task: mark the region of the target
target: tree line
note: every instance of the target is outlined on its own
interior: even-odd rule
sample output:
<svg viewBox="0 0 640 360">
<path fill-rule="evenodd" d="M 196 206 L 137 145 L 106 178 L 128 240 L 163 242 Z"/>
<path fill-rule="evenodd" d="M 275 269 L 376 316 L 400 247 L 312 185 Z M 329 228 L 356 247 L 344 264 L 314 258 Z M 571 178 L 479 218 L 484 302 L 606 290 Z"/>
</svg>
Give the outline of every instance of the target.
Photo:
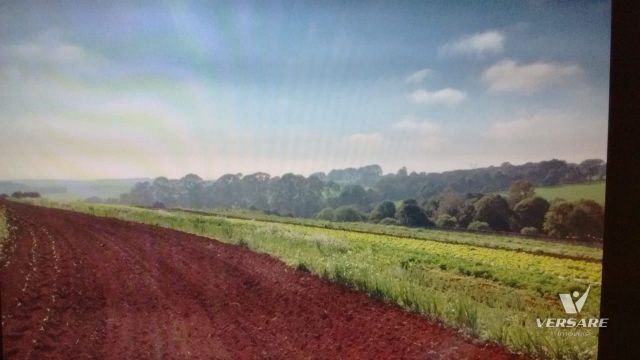
<svg viewBox="0 0 640 360">
<path fill-rule="evenodd" d="M 606 179 L 606 163 L 599 159 L 588 159 L 578 164 L 570 163 L 560 160 L 554 159 L 549 161 L 531 162 L 520 165 L 513 165 L 507 162 L 499 166 L 449 171 L 438 173 L 413 172 L 409 173 L 406 168 L 401 168 L 394 174 L 383 175 L 379 165 L 371 165 L 359 168 L 353 168 L 333 170 L 326 174 L 319 172 L 312 175 L 324 181 L 336 183 L 340 185 L 354 184 L 369 188 L 373 188 L 386 199 L 396 199 L 415 198 L 419 201 L 423 201 L 435 195 L 448 191 L 453 191 L 461 193 L 485 193 L 503 191 L 517 180 L 525 180 L 536 186 L 551 186 L 569 184 L 575 184 Z"/>
<path fill-rule="evenodd" d="M 587 160 L 579 164 L 571 164 L 558 160 L 514 166 L 506 163 L 501 166 L 439 173 L 408 173 L 404 167 L 396 173 L 384 175 L 378 165 L 332 171 L 327 174 L 315 173 L 307 177 L 291 174 L 273 177 L 261 172 L 248 175 L 227 174 L 213 181 L 204 180 L 196 174 L 189 174 L 179 179 L 157 178 L 152 181 L 139 182 L 128 192 L 115 199 L 88 198 L 88 202 L 106 202 L 161 207 L 178 207 L 195 209 L 212 208 L 240 208 L 257 210 L 272 214 L 337 221 L 367 221 L 386 224 L 465 229 L 522 232 L 530 235 L 540 233 L 554 236 L 601 237 L 601 220 L 602 208 L 596 202 L 585 200 L 574 203 L 559 200 L 551 203 L 533 194 L 534 185 L 554 185 L 605 179 L 606 164 L 600 160 Z M 494 193 L 508 188 L 509 192 L 506 197 Z"/>
<path fill-rule="evenodd" d="M 41 196 L 39 192 L 31 191 L 29 192 L 18 191 L 11 193 L 10 197 L 18 199 L 23 198 L 38 198 Z M 10 196 L 7 194 L 4 193 L 0 194 L 0 199 L 6 199 Z"/>
<path fill-rule="evenodd" d="M 316 215 L 318 219 L 333 221 L 364 221 L 389 225 L 399 225 L 413 227 L 434 227 L 446 229 L 463 229 L 477 231 L 518 232 L 524 235 L 545 235 L 562 238 L 572 238 L 585 241 L 598 241 L 602 239 L 604 224 L 604 208 L 593 200 L 580 200 L 572 203 L 558 198 L 550 202 L 536 195 L 534 186 L 526 180 L 518 180 L 511 185 L 506 196 L 494 193 L 489 194 L 446 192 L 420 204 L 414 199 L 407 199 L 400 202 L 384 201 L 376 205 L 369 214 L 360 213 L 353 207 L 325 208 Z"/>
</svg>

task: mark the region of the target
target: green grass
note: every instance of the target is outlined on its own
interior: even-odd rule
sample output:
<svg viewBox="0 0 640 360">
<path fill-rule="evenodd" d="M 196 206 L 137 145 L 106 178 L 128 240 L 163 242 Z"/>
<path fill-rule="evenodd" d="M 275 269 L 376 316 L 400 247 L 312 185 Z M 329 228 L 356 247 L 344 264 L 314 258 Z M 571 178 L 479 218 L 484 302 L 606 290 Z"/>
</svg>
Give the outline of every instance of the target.
<svg viewBox="0 0 640 360">
<path fill-rule="evenodd" d="M 503 344 L 513 350 L 544 358 L 596 358 L 597 335 L 577 337 L 558 337 L 553 330 L 537 328 L 535 318 L 540 317 L 566 317 L 556 294 L 575 290 L 582 291 L 590 284 L 593 289 L 580 316 L 598 317 L 602 266 L 596 261 L 585 261 L 481 245 L 485 242 L 493 244 L 507 239 L 484 235 L 461 239 L 471 234 L 455 233 L 457 242 L 427 239 L 432 235 L 444 236 L 444 232 L 421 232 L 421 238 L 402 237 L 391 234 L 377 234 L 334 228 L 325 228 L 312 224 L 275 222 L 264 219 L 249 219 L 108 205 L 93 205 L 82 203 L 60 204 L 37 200 L 37 204 L 67 208 L 77 211 L 166 227 L 204 236 L 272 255 L 300 271 L 311 272 L 329 280 L 349 286 L 367 293 L 371 296 L 400 306 L 459 329 L 470 336 Z M 594 249 L 574 245 L 565 249 L 568 255 L 588 253 Z M 523 247 L 533 248 L 541 246 L 537 243 L 529 244 L 527 239 L 519 238 Z M 493 239 L 478 240 L 480 236 Z"/>
<path fill-rule="evenodd" d="M 576 201 L 582 199 L 588 199 L 593 200 L 604 206 L 605 198 L 605 182 L 594 182 L 596 183 L 584 184 L 566 185 L 550 187 L 544 187 L 536 188 L 535 190 L 538 195 L 550 201 L 557 198 L 561 198 L 570 201 Z"/>
<path fill-rule="evenodd" d="M 82 196 L 75 194 L 67 192 L 63 192 L 65 193 L 55 193 L 47 194 L 43 195 L 43 197 L 52 201 L 61 202 L 81 201 L 85 199 L 87 197 L 83 198 Z"/>
<path fill-rule="evenodd" d="M 11 250 L 8 245 L 9 245 L 10 227 L 7 220 L 6 215 L 6 210 L 0 204 L 0 262 L 4 261 L 7 253 Z"/>
<path fill-rule="evenodd" d="M 4 242 L 7 238 L 9 234 L 7 221 L 6 218 L 5 210 L 0 204 L 0 244 L 4 243 Z"/>
<path fill-rule="evenodd" d="M 507 236 L 457 231 L 406 227 L 357 222 L 351 223 L 343 223 L 318 220 L 286 217 L 264 214 L 259 212 L 239 209 L 216 209 L 201 212 L 213 215 L 232 218 L 304 225 L 332 229 L 354 231 L 396 236 L 458 244 L 465 244 L 492 248 L 518 251 L 555 256 L 598 261 L 602 260 L 602 251 L 601 247 L 575 245 L 576 244 L 559 241 L 548 241 L 520 236 Z"/>
</svg>

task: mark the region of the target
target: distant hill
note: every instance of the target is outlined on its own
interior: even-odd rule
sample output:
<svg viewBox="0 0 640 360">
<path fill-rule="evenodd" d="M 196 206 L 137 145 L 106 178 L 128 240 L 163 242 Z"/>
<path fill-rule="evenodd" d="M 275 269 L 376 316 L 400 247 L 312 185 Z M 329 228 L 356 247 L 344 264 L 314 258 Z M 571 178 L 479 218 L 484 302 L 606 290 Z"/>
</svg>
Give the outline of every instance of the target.
<svg viewBox="0 0 640 360">
<path fill-rule="evenodd" d="M 594 182 L 596 183 L 584 184 L 577 184 L 565 185 L 550 187 L 540 187 L 535 189 L 536 194 L 550 201 L 557 198 L 564 199 L 570 201 L 574 201 L 582 199 L 588 199 L 593 200 L 604 206 L 605 201 L 605 192 L 606 182 Z"/>
<path fill-rule="evenodd" d="M 606 179 L 606 163 L 599 159 L 589 159 L 578 164 L 570 163 L 560 160 L 554 159 L 549 161 L 531 162 L 520 165 L 513 165 L 506 162 L 499 166 L 493 166 L 481 168 L 448 171 L 440 173 L 409 172 L 404 167 L 394 174 L 383 175 L 380 166 L 372 165 L 356 169 L 333 170 L 325 177 L 323 181 L 333 181 L 341 185 L 352 184 L 374 189 L 382 198 L 394 200 L 409 198 L 425 199 L 446 191 L 453 191 L 463 193 L 488 193 L 506 190 L 514 181 L 522 179 L 529 181 L 537 187 L 541 187 L 588 183 L 596 181 L 602 181 Z"/>
<path fill-rule="evenodd" d="M 592 182 L 606 180 L 606 163 L 599 159 L 588 159 L 578 164 L 570 163 L 560 160 L 555 159 L 541 162 L 531 162 L 520 165 L 513 165 L 506 162 L 499 166 L 492 166 L 481 168 L 447 171 L 439 173 L 415 172 L 408 173 L 407 169 L 403 168 L 394 174 L 384 174 L 379 165 L 370 165 L 358 168 L 335 169 L 326 174 L 320 172 L 310 175 L 326 182 L 333 182 L 340 185 L 359 185 L 365 187 L 372 187 L 382 191 L 385 187 L 391 191 L 400 184 L 405 184 L 399 187 L 411 188 L 410 193 L 400 190 L 404 194 L 392 197 L 402 198 L 417 192 L 438 192 L 448 190 L 463 192 L 492 192 L 504 190 L 515 180 L 524 179 L 539 187 Z"/>
<path fill-rule="evenodd" d="M 335 169 L 327 173 L 315 173 L 307 177 L 291 174 L 273 177 L 265 173 L 245 175 L 237 174 L 227 174 L 216 180 L 205 181 L 194 173 L 179 179 L 156 178 L 152 180 L 147 178 L 92 180 L 21 180 L 0 182 L 0 193 L 11 193 L 15 191 L 39 191 L 43 196 L 60 200 L 82 200 L 90 198 L 92 202 L 117 202 L 150 205 L 158 201 L 166 205 L 196 208 L 205 207 L 251 207 L 299 216 L 311 216 L 324 207 L 337 207 L 345 205 L 354 205 L 367 212 L 376 203 L 385 200 L 415 199 L 421 204 L 445 192 L 457 192 L 463 194 L 492 193 L 505 191 L 515 180 L 526 180 L 536 186 L 541 196 L 551 199 L 558 197 L 570 200 L 588 198 L 604 202 L 604 185 L 592 184 L 606 180 L 606 162 L 598 159 L 590 159 L 577 164 L 554 159 L 545 161 L 515 165 L 505 162 L 499 166 L 449 171 L 439 173 L 409 172 L 403 167 L 395 173 L 384 174 L 380 165 L 370 165 L 358 168 Z"/>
<path fill-rule="evenodd" d="M 134 178 L 130 179 L 111 179 L 89 180 L 35 180 L 31 179 L 8 181 L 0 181 L 0 193 L 10 194 L 16 191 L 36 191 L 50 198 L 70 200 L 77 199 L 83 199 L 94 196 L 102 198 L 118 198 L 120 194 L 128 192 L 136 183 L 141 182 L 148 181 L 148 178 Z"/>
</svg>

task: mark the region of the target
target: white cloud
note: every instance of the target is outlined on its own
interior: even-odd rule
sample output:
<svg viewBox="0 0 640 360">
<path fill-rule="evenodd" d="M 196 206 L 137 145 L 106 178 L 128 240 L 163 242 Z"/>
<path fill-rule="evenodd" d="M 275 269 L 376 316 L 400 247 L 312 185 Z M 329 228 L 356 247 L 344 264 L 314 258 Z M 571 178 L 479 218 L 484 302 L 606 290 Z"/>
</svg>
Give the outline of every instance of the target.
<svg viewBox="0 0 640 360">
<path fill-rule="evenodd" d="M 419 83 L 423 82 L 426 78 L 432 74 L 432 70 L 427 68 L 417 71 L 410 75 L 405 78 L 405 82 L 408 83 L 412 84 Z"/>
<path fill-rule="evenodd" d="M 479 57 L 488 54 L 497 54 L 503 52 L 505 36 L 500 31 L 493 30 L 483 32 L 465 36 L 455 41 L 446 44 L 440 47 L 439 52 L 442 55 L 474 55 Z"/>
<path fill-rule="evenodd" d="M 497 140 L 516 140 L 536 136 L 535 134 L 540 132 L 541 130 L 547 132 L 543 128 L 542 122 L 540 118 L 532 117 L 528 118 L 521 118 L 514 120 L 493 123 L 486 133 L 486 137 Z"/>
<path fill-rule="evenodd" d="M 534 141 L 554 139 L 560 142 L 567 141 L 584 128 L 590 123 L 595 121 L 591 119 L 586 119 L 577 115 L 552 111 L 543 111 L 511 120 L 494 122 L 483 136 L 489 139 L 507 141 L 515 141 L 534 140 Z"/>
<path fill-rule="evenodd" d="M 88 67 L 94 68 L 105 65 L 108 62 L 102 56 L 89 52 L 79 45 L 72 44 L 67 42 L 62 39 L 58 32 L 54 31 L 47 31 L 32 39 L 18 44 L 7 45 L 0 47 L 0 63 L 5 64 L 13 64 L 21 67 L 36 66 L 45 70 L 58 69 L 62 68 L 76 71 L 83 70 Z"/>
<path fill-rule="evenodd" d="M 393 124 L 391 128 L 401 131 L 414 134 L 427 135 L 434 135 L 438 134 L 439 130 L 439 126 L 436 124 L 427 120 L 423 120 L 411 117 L 408 117 Z"/>
<path fill-rule="evenodd" d="M 69 44 L 57 42 L 45 43 L 29 42 L 25 44 L 4 46 L 1 51 L 8 56 L 18 60 L 32 62 L 36 61 L 41 62 L 47 62 L 51 64 L 60 65 L 83 63 L 94 59 L 81 47 Z"/>
<path fill-rule="evenodd" d="M 99 54 L 89 51 L 81 46 L 66 41 L 55 31 L 47 31 L 31 39 L 19 43 L 0 46 L 0 105 L 0 113 L 4 110 L 18 107 L 18 103 L 28 104 L 32 110 L 53 104 L 57 107 L 70 105 L 71 99 L 77 99 L 76 103 L 86 103 L 89 89 L 102 86 L 101 82 L 97 81 L 92 83 L 91 79 L 103 79 L 108 73 L 111 63 Z"/>
<path fill-rule="evenodd" d="M 381 146 L 384 142 L 384 137 L 378 133 L 356 133 L 347 137 L 347 142 L 351 145 L 355 145 L 355 146 L 371 148 Z"/>
<path fill-rule="evenodd" d="M 208 130 L 203 126 L 196 130 L 187 126 L 192 119 L 226 119 L 211 102 L 207 86 L 198 87 L 199 81 L 171 82 L 171 88 L 189 98 L 189 105 L 175 101 L 176 97 L 162 96 L 141 86 L 130 87 L 123 91 L 120 81 L 108 78 L 109 72 L 114 70 L 111 62 L 86 47 L 67 41 L 55 32 L 48 32 L 19 43 L 0 46 L 0 119 L 0 143 L 6 145 L 7 151 L 0 152 L 0 177 L 82 177 L 86 178 L 132 176 L 168 173 L 177 169 L 184 173 L 206 168 L 212 153 L 220 153 L 216 142 L 195 141 L 196 137 Z M 159 161 L 146 161 L 155 156 Z"/>
<path fill-rule="evenodd" d="M 426 104 L 435 104 L 454 105 L 459 103 L 466 99 L 466 93 L 462 91 L 450 88 L 445 88 L 440 90 L 434 91 L 429 91 L 422 89 L 417 90 L 410 94 L 410 98 L 413 102 L 417 103 Z"/>
<path fill-rule="evenodd" d="M 389 142 L 393 145 L 395 156 L 406 157 L 406 154 L 419 154 L 418 157 L 422 156 L 426 156 L 436 151 L 447 143 L 448 137 L 440 126 L 431 120 L 410 116 L 406 116 L 396 122 L 391 124 L 388 132 Z"/>
<path fill-rule="evenodd" d="M 482 133 L 475 140 L 465 152 L 472 154 L 473 149 L 478 150 L 477 155 L 495 159 L 493 163 L 499 163 L 500 158 L 504 161 L 509 161 L 514 163 L 555 158 L 571 161 L 581 161 L 587 158 L 606 156 L 606 144 L 607 132 L 606 111 L 583 111 L 545 110 L 506 120 L 494 122 Z"/>
<path fill-rule="evenodd" d="M 475 121 L 442 122 L 416 117 L 399 118 L 377 132 L 363 127 L 356 133 L 336 137 L 333 131 L 290 131 L 286 125 L 270 134 L 261 127 L 245 126 L 235 98 L 205 82 L 195 80 L 180 82 L 156 79 L 175 91 L 156 93 L 142 84 L 124 89 L 118 78 L 109 78 L 110 63 L 91 50 L 59 37 L 36 38 L 14 46 L 0 46 L 0 119 L 0 144 L 5 145 L 0 156 L 1 177 L 94 177 L 168 175 L 173 177 L 194 171 L 205 177 L 214 177 L 226 172 L 249 172 L 263 170 L 275 175 L 290 171 L 306 173 L 343 167 L 379 163 L 389 172 L 406 164 L 411 170 L 430 171 L 465 167 L 471 162 L 486 165 L 510 161 L 515 163 L 557 157 L 576 161 L 606 153 L 606 94 L 577 95 L 579 106 L 565 105 L 568 109 L 580 109 L 581 113 L 570 116 L 548 113 L 506 119 L 479 130 Z M 454 89 L 437 89 L 433 91 L 417 90 L 408 98 L 419 103 L 452 105 L 465 100 L 467 93 Z M 276 101 L 287 110 L 290 99 L 284 97 Z M 604 112 L 596 117 L 592 108 Z M 212 119 L 200 123 L 193 119 Z"/>
<path fill-rule="evenodd" d="M 557 83 L 567 78 L 578 74 L 582 71 L 580 67 L 576 65 L 565 65 L 553 63 L 537 62 L 524 65 L 520 65 L 516 62 L 510 59 L 504 59 L 484 71 L 482 75 L 482 80 L 488 84 L 491 91 L 522 92 L 531 92 L 555 83 Z"/>
</svg>

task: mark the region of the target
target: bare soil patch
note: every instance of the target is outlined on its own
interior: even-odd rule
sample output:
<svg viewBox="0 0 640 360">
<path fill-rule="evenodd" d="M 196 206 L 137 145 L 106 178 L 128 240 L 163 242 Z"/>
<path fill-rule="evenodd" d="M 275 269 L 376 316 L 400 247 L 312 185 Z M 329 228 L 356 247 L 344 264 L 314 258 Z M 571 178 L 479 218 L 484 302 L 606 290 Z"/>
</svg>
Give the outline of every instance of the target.
<svg viewBox="0 0 640 360">
<path fill-rule="evenodd" d="M 383 359 L 392 358 L 415 359 L 510 359 L 516 357 L 500 347 L 471 340 L 424 318 L 371 298 L 364 294 L 330 283 L 310 274 L 298 271 L 269 256 L 255 253 L 243 248 L 167 229 L 66 211 L 3 201 L 14 235 L 15 249 L 0 266 L 4 358 L 10 359 L 295 359 Z"/>
</svg>

